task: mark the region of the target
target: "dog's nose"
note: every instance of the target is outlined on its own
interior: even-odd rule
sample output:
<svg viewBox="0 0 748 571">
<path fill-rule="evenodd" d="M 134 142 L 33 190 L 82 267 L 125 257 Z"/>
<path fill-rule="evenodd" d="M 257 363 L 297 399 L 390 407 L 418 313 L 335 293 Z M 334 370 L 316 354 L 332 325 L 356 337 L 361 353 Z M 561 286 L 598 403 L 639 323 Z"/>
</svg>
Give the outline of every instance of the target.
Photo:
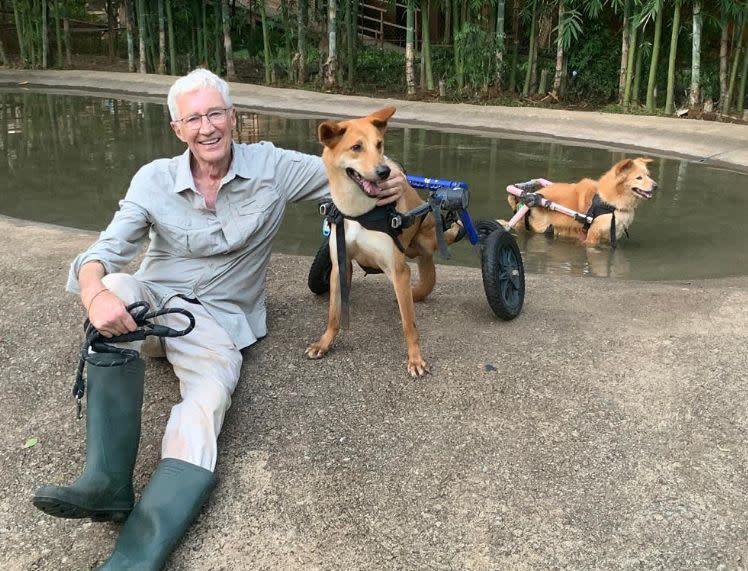
<svg viewBox="0 0 748 571">
<path fill-rule="evenodd" d="M 652 184 L 652 191 L 656 190 L 658 188 L 658 184 L 653 179 Z"/>
<path fill-rule="evenodd" d="M 384 180 L 388 178 L 390 176 L 391 170 L 387 165 L 382 164 L 376 167 L 375 171 L 380 180 Z"/>
</svg>

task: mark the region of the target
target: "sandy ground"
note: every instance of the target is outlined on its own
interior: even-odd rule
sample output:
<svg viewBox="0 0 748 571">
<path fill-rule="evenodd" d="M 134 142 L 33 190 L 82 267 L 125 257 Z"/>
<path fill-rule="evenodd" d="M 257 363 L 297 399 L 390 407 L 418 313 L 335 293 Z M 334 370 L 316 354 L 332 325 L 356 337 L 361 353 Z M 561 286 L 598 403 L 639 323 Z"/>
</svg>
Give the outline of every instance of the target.
<svg viewBox="0 0 748 571">
<path fill-rule="evenodd" d="M 748 569 L 748 356 L 748 278 L 660 283 L 529 275 L 524 312 L 513 322 L 496 321 L 486 303 L 479 269 L 439 266 L 435 293 L 416 309 L 423 350 L 434 374 L 416 382 L 406 376 L 404 344 L 392 287 L 380 276 L 354 276 L 350 331 L 344 333 L 329 356 L 315 363 L 303 359 L 303 350 L 325 327 L 326 299 L 313 296 L 305 285 L 310 258 L 275 255 L 268 280 L 269 336 L 246 352 L 242 376 L 220 440 L 219 483 L 210 502 L 169 561 L 170 570 L 331 570 Z M 82 308 L 63 288 L 70 260 L 96 238 L 91 233 L 0 218 L 4 247 L 0 252 L 0 413 L 3 429 L 0 439 L 0 568 L 30 570 L 88 569 L 108 556 L 118 526 L 53 518 L 39 513 L 29 501 L 34 489 L 44 483 L 68 483 L 78 475 L 83 463 L 85 423 L 76 419 L 70 394 L 81 336 Z M 135 477 L 138 492 L 144 486 L 157 461 L 161 435 L 170 409 L 178 397 L 177 382 L 167 362 L 149 361 L 142 437 Z M 29 437 L 39 438 L 35 447 L 22 447 Z"/>
</svg>

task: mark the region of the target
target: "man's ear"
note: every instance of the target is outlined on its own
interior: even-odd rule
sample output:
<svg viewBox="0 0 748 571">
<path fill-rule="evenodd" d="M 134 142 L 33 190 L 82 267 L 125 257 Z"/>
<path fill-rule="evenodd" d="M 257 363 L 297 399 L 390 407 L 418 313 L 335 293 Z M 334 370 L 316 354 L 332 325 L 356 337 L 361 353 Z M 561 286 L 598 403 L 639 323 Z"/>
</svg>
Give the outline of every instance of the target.
<svg viewBox="0 0 748 571">
<path fill-rule="evenodd" d="M 182 133 L 183 125 L 178 121 L 170 121 L 170 125 L 178 139 L 186 144 L 189 141 L 185 138 Z"/>
<path fill-rule="evenodd" d="M 318 140 L 324 145 L 329 148 L 335 147 L 345 133 L 346 128 L 341 126 L 340 124 L 332 121 L 325 121 L 318 126 Z"/>
<path fill-rule="evenodd" d="M 396 107 L 387 107 L 376 111 L 369 116 L 372 123 L 378 129 L 383 131 L 386 127 L 388 121 L 391 117 L 396 111 Z"/>
</svg>

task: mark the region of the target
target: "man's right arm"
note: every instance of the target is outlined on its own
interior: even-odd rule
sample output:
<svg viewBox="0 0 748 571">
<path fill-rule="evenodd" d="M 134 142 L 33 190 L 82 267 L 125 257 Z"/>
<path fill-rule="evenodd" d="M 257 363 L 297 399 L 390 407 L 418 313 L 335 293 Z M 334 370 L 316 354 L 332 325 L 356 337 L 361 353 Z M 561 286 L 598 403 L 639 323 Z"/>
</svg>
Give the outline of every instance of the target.
<svg viewBox="0 0 748 571">
<path fill-rule="evenodd" d="M 122 300 L 106 288 L 102 280 L 106 274 L 118 271 L 133 259 L 137 254 L 150 226 L 149 215 L 138 199 L 143 193 L 139 181 L 140 177 L 136 175 L 125 199 L 120 202 L 120 207 L 107 227 L 92 246 L 76 258 L 71 265 L 67 287 L 68 291 L 80 294 L 81 301 L 93 326 L 107 337 L 133 331 L 136 327 Z"/>
</svg>

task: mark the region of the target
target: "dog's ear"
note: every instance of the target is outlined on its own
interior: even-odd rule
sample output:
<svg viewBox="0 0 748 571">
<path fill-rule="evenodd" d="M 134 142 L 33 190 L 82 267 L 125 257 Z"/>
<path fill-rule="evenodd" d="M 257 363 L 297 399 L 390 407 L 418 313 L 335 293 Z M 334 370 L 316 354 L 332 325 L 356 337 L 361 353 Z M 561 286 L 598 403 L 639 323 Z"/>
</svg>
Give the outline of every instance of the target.
<svg viewBox="0 0 748 571">
<path fill-rule="evenodd" d="M 621 175 L 632 168 L 634 165 L 633 159 L 625 159 L 618 162 L 614 167 L 614 173 L 617 177 Z"/>
<path fill-rule="evenodd" d="M 346 128 L 341 126 L 340 124 L 333 121 L 325 121 L 318 126 L 318 137 L 320 142 L 328 148 L 332 148 L 338 143 L 345 133 Z"/>
<path fill-rule="evenodd" d="M 654 162 L 654 159 L 647 157 L 639 157 L 638 160 L 645 164 L 651 163 Z"/>
<path fill-rule="evenodd" d="M 387 107 L 374 112 L 370 116 L 371 122 L 377 129 L 384 130 L 387 125 L 388 120 L 392 117 L 396 111 L 396 107 Z"/>
</svg>

